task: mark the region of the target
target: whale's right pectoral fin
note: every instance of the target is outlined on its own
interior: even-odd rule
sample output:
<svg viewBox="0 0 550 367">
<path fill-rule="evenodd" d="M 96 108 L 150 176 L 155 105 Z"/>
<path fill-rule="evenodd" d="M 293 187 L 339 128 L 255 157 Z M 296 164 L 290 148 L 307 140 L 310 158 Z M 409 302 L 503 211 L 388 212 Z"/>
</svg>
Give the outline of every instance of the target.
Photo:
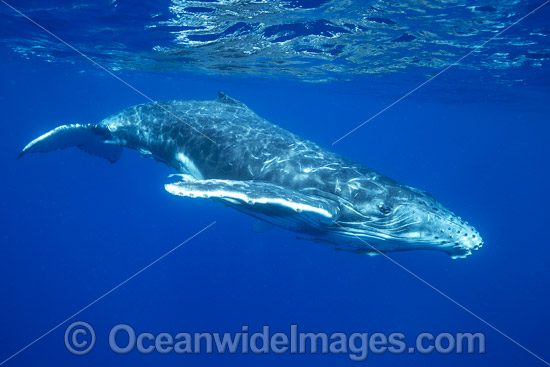
<svg viewBox="0 0 550 367">
<path fill-rule="evenodd" d="M 213 179 L 207 180 L 186 180 L 179 182 L 165 185 L 166 190 L 172 194 L 185 197 L 198 198 L 212 198 L 245 213 L 278 226 L 293 230 L 317 229 L 336 220 L 339 214 L 339 205 L 335 202 L 321 197 L 309 196 L 289 188 L 266 182 L 256 181 L 237 181 Z"/>
<path fill-rule="evenodd" d="M 40 152 L 43 153 L 59 149 L 65 149 L 74 146 L 90 154 L 98 156 L 106 159 L 113 163 L 119 159 L 122 153 L 122 147 L 111 143 L 111 134 L 108 129 L 100 125 L 84 124 L 72 124 L 60 126 L 37 138 L 28 144 L 19 154 L 17 159 L 28 153 Z"/>
</svg>

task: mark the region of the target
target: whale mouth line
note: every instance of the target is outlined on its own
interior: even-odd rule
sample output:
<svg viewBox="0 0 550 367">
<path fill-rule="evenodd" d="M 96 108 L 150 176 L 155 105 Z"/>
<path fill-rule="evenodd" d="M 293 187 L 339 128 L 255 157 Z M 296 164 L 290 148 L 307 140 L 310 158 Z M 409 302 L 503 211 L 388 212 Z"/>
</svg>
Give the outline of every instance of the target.
<svg viewBox="0 0 550 367">
<path fill-rule="evenodd" d="M 406 220 L 412 217 L 404 213 L 401 216 L 390 221 L 384 221 L 384 218 L 377 218 L 373 220 L 361 221 L 339 221 L 337 224 L 338 228 L 333 229 L 346 237 L 351 237 L 368 238 L 378 240 L 386 240 L 412 244 L 413 243 L 421 243 L 425 245 L 445 246 L 452 245 L 461 245 L 470 248 L 481 247 L 483 242 L 479 234 L 474 228 L 470 227 L 466 224 L 449 222 L 449 218 L 441 215 L 436 216 L 446 225 L 435 228 L 429 236 L 422 236 L 422 229 L 416 230 L 410 228 L 416 225 L 421 225 L 425 222 L 419 219 L 411 221 Z M 453 231 L 450 227 L 443 229 L 447 225 L 457 228 Z M 450 231 L 454 233 L 447 233 Z"/>
<path fill-rule="evenodd" d="M 399 251 L 424 249 L 439 250 L 445 252 L 453 259 L 464 258 L 472 254 L 472 251 L 478 250 L 485 244 L 478 235 L 476 242 L 470 239 L 466 242 L 462 241 L 433 239 L 421 239 L 416 237 L 398 236 L 389 235 L 385 233 L 377 231 L 369 231 L 367 232 L 363 229 L 348 227 L 346 222 L 338 222 L 332 231 L 334 236 L 351 239 L 345 244 L 359 252 L 372 253 L 369 249 L 373 249 L 376 252 Z"/>
<path fill-rule="evenodd" d="M 406 232 L 411 226 L 432 222 L 434 223 L 434 228 L 438 233 L 433 236 L 435 241 L 440 241 L 444 238 L 447 238 L 449 242 L 455 242 L 463 234 L 471 235 L 474 239 L 479 237 L 479 233 L 465 221 L 458 217 L 453 213 L 442 207 L 437 207 L 438 211 L 431 211 L 418 214 L 414 203 L 401 204 L 396 206 L 392 211 L 393 214 L 385 216 L 369 216 L 362 213 L 355 209 L 348 201 L 343 205 L 359 218 L 355 220 L 345 222 L 348 228 L 357 228 L 362 232 L 368 229 L 374 232 L 384 232 L 386 237 L 394 237 L 398 239 L 409 236 L 400 236 L 399 234 Z"/>
<path fill-rule="evenodd" d="M 441 242 L 437 240 L 422 240 L 417 237 L 407 236 L 401 236 L 387 233 L 387 232 L 372 230 L 371 229 L 367 230 L 363 228 L 356 228 L 348 226 L 351 223 L 344 222 L 340 222 L 336 225 L 342 229 L 334 231 L 340 234 L 344 237 L 352 238 L 365 239 L 379 240 L 388 241 L 394 241 L 402 243 L 419 243 L 421 242 L 425 244 L 437 244 Z"/>
</svg>

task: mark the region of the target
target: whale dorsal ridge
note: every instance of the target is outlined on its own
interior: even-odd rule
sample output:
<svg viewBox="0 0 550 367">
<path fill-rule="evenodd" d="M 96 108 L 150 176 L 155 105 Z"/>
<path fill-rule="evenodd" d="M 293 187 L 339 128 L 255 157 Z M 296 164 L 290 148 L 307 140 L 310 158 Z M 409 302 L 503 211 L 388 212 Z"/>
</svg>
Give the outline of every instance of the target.
<svg viewBox="0 0 550 367">
<path fill-rule="evenodd" d="M 243 107 L 247 107 L 245 104 L 237 100 L 230 97 L 224 93 L 219 91 L 218 90 L 218 95 L 217 102 Z"/>
</svg>

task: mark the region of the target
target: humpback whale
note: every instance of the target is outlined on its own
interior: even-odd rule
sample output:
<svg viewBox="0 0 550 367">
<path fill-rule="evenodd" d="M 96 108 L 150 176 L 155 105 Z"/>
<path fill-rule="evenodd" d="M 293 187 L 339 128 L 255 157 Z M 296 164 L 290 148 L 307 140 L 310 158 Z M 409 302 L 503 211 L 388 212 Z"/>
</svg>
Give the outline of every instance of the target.
<svg viewBox="0 0 550 367">
<path fill-rule="evenodd" d="M 243 103 L 219 92 L 218 99 L 211 101 L 174 101 L 146 103 L 130 107 L 95 124 L 72 124 L 60 126 L 30 142 L 17 157 L 33 152 L 46 152 L 75 146 L 87 152 L 115 162 L 120 158 L 123 147 L 137 150 L 144 156 L 163 162 L 174 169 L 177 181 L 165 184 L 165 190 L 174 195 L 193 198 L 210 198 L 273 225 L 299 233 L 301 237 L 317 242 L 329 243 L 341 250 L 371 255 L 394 251 L 425 249 L 442 251 L 454 258 L 466 257 L 483 244 L 480 234 L 470 225 L 447 209 L 426 192 L 401 184 L 361 164 L 329 151 L 260 117 Z"/>
</svg>

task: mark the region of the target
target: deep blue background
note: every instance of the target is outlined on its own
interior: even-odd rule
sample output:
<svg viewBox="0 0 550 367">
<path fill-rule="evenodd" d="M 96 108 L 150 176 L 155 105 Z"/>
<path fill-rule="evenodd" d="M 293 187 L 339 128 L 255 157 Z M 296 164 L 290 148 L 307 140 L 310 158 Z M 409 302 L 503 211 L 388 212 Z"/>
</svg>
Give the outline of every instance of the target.
<svg viewBox="0 0 550 367">
<path fill-rule="evenodd" d="M 245 324 L 254 332 L 269 324 L 273 331 L 287 331 L 290 324 L 299 324 L 300 330 L 320 332 L 404 332 L 411 343 L 418 332 L 485 332 L 487 340 L 486 355 L 371 355 L 365 364 L 378 365 L 540 365 L 544 364 L 386 259 L 336 252 L 329 246 L 295 240 L 295 235 L 278 229 L 260 234 L 250 231 L 256 220 L 209 201 L 177 198 L 164 191 L 163 185 L 171 170 L 130 150 L 114 165 L 74 149 L 14 159 L 25 143 L 61 123 L 95 122 L 126 107 L 147 101 L 118 81 L 83 62 L 72 66 L 24 59 L 2 49 L 0 68 L 0 99 L 2 127 L 0 159 L 2 178 L 0 281 L 0 362 L 213 221 L 218 223 L 75 318 L 92 323 L 98 336 L 95 350 L 84 358 L 71 355 L 62 343 L 65 324 L 5 364 L 10 365 L 152 365 L 301 365 L 356 364 L 343 355 L 139 355 L 116 355 L 106 345 L 109 328 L 124 321 L 140 332 L 236 332 Z M 548 361 L 548 333 L 550 322 L 548 225 L 549 81 L 539 80 L 539 86 L 476 85 L 484 72 L 452 70 L 333 147 L 332 142 L 421 82 L 405 74 L 318 85 L 289 81 L 247 78 L 211 77 L 188 74 L 118 74 L 154 99 L 214 99 L 218 89 L 242 101 L 266 119 L 409 185 L 425 190 L 478 228 L 486 245 L 467 259 L 453 260 L 439 252 L 393 253 L 391 257 Z M 536 69 L 516 71 L 536 78 Z"/>
</svg>

